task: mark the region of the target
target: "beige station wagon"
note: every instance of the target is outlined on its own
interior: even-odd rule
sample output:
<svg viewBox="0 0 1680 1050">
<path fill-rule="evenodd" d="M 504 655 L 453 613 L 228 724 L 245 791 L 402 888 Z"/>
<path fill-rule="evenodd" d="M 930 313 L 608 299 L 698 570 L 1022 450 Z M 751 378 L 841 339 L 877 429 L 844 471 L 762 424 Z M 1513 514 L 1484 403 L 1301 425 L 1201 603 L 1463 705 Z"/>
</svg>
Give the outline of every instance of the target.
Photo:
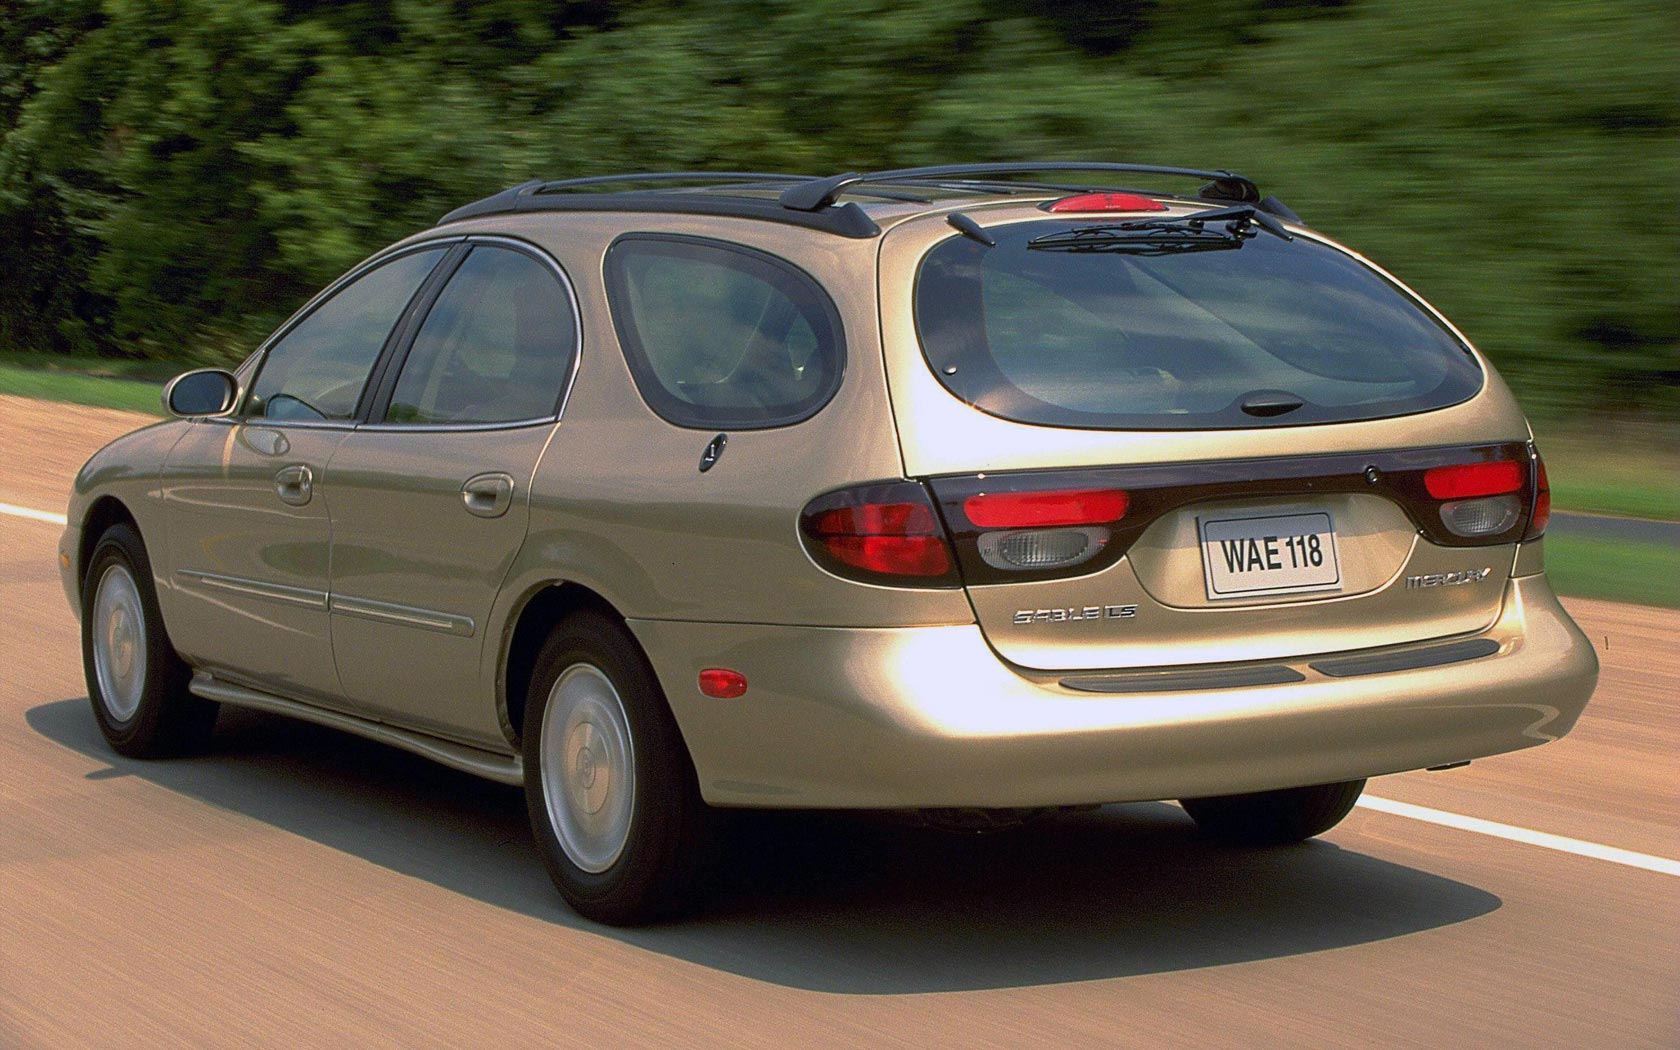
<svg viewBox="0 0 1680 1050">
<path fill-rule="evenodd" d="M 191 371 L 164 390 L 172 418 L 109 444 L 78 475 L 59 554 L 66 588 L 80 614 L 91 707 L 110 745 L 127 756 L 178 754 L 206 744 L 220 703 L 297 716 L 411 750 L 525 790 L 534 832 L 555 883 L 581 914 L 616 924 L 669 914 L 700 881 L 707 832 L 726 807 L 899 809 L 957 828 L 984 827 L 1067 806 L 1176 798 L 1207 833 L 1250 846 L 1298 841 L 1334 826 L 1374 775 L 1456 764 L 1553 740 L 1569 731 L 1594 689 L 1598 663 L 1543 574 L 1547 478 L 1523 415 L 1489 362 L 1419 296 L 1235 174 L 1135 164 L 960 165 L 828 177 L 686 172 L 528 183 L 469 205 L 359 265 L 302 308 L 235 372 Z"/>
</svg>

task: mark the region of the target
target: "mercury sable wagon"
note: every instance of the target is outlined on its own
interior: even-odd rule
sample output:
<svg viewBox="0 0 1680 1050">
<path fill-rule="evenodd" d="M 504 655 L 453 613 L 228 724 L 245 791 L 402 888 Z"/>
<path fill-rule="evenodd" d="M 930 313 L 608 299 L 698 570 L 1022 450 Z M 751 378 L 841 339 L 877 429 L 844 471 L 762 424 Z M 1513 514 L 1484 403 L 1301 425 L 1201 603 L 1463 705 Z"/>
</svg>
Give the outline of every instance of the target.
<svg viewBox="0 0 1680 1050">
<path fill-rule="evenodd" d="M 466 206 L 360 264 L 307 304 L 235 371 L 191 371 L 165 388 L 173 418 L 108 445 L 78 475 L 59 555 L 68 596 L 80 613 L 91 708 L 111 746 L 129 756 L 181 753 L 204 745 L 221 703 L 279 712 L 365 735 L 525 789 L 533 829 L 553 880 L 575 909 L 609 923 L 666 915 L 696 882 L 706 831 L 723 807 L 888 808 L 966 827 L 1066 806 L 1176 798 L 1206 833 L 1247 845 L 1294 842 L 1331 828 L 1374 775 L 1453 764 L 1554 740 L 1570 730 L 1595 685 L 1597 661 L 1543 574 L 1548 478 L 1523 415 L 1490 363 L 1416 293 L 1229 171 L 1054 163 L 913 169 L 827 177 L 674 173 L 528 183 Z"/>
</svg>

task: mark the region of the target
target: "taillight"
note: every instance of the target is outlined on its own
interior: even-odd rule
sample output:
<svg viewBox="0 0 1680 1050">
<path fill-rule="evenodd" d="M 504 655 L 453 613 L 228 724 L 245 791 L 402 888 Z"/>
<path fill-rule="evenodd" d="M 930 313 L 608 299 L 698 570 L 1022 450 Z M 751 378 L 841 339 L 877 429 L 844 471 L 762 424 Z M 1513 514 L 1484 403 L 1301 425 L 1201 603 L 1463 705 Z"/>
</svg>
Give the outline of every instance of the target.
<svg viewBox="0 0 1680 1050">
<path fill-rule="evenodd" d="M 919 586 L 955 586 L 960 583 L 942 526 L 927 492 L 917 482 L 885 482 L 830 492 L 813 499 L 803 510 L 799 526 L 808 551 L 819 564 L 838 575 L 867 582 Z"/>
<path fill-rule="evenodd" d="M 1525 464 L 1515 460 L 1492 461 L 1436 467 L 1426 471 L 1424 475 L 1425 488 L 1433 498 L 1446 500 L 1498 495 L 1520 491 L 1524 485 Z"/>
<path fill-rule="evenodd" d="M 1129 497 L 1126 491 L 1107 489 L 980 493 L 967 498 L 963 504 L 966 515 L 973 524 L 982 528 L 1019 528 L 1107 524 L 1122 519 L 1129 504 Z"/>
<path fill-rule="evenodd" d="M 1543 535 L 1549 522 L 1551 503 L 1547 473 L 1543 459 L 1536 450 L 1534 456 L 1536 475 L 1534 504 L 1528 527 L 1523 538 L 1527 540 L 1537 539 Z"/>
<path fill-rule="evenodd" d="M 1113 535 L 1108 527 L 1124 518 L 1130 501 L 1125 490 L 1103 488 L 1024 491 L 978 492 L 962 502 L 963 514 L 975 531 L 974 540 L 979 557 L 991 568 L 1011 573 L 1065 570 L 1089 562 L 1102 552 Z"/>
<path fill-rule="evenodd" d="M 1498 536 L 1508 533 L 1518 524 L 1524 507 L 1520 494 L 1526 483 L 1527 464 L 1514 458 L 1489 461 L 1442 466 L 1429 469 L 1423 475 L 1424 487 L 1431 498 L 1444 501 L 1439 508 L 1440 519 L 1447 530 L 1457 536 L 1473 539 Z"/>
<path fill-rule="evenodd" d="M 1075 212 L 1109 212 L 1162 211 L 1167 210 L 1166 205 L 1150 198 L 1135 194 L 1110 192 L 1095 192 L 1061 198 L 1049 204 L 1044 210 L 1054 213 Z"/>
</svg>

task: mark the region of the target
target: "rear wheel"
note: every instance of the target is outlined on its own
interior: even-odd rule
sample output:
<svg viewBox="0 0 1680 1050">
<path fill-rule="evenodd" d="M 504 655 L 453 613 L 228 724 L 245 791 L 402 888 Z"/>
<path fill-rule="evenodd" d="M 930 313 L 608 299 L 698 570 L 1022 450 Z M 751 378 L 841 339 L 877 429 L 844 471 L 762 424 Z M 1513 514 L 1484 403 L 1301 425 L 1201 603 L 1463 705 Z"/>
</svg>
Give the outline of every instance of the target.
<svg viewBox="0 0 1680 1050">
<path fill-rule="evenodd" d="M 687 902 L 697 877 L 708 816 L 687 751 L 655 677 L 636 642 L 620 623 L 598 612 L 571 615 L 554 630 L 538 655 L 525 708 L 523 739 L 527 807 L 534 834 L 551 877 L 572 908 L 590 919 L 616 925 L 641 923 L 672 914 Z"/>
<path fill-rule="evenodd" d="M 1341 821 L 1351 809 L 1362 792 L 1365 780 L 1247 794 L 1181 800 L 1181 804 L 1204 833 L 1223 840 L 1248 845 L 1277 845 L 1298 842 L 1325 832 Z"/>
<path fill-rule="evenodd" d="M 168 641 L 156 600 L 149 560 L 140 536 L 127 524 L 110 526 L 95 546 L 82 588 L 82 637 L 85 679 L 96 720 L 109 745 L 121 754 L 142 758 L 191 753 L 207 744 L 219 706 L 187 692 L 190 671 Z"/>
</svg>

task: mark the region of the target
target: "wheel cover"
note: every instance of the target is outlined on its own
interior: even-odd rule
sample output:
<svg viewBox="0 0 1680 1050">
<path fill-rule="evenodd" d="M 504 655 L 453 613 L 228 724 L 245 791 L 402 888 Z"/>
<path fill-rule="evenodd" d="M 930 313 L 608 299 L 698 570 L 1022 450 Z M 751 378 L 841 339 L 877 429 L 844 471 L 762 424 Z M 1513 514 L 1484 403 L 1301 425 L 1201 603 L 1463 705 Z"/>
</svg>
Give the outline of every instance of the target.
<svg viewBox="0 0 1680 1050">
<path fill-rule="evenodd" d="M 92 613 L 92 650 L 101 703 L 110 717 L 118 723 L 130 721 L 138 711 L 146 683 L 148 651 L 145 616 L 138 587 L 129 569 L 121 564 L 112 564 L 101 575 L 95 594 Z"/>
<path fill-rule="evenodd" d="M 564 669 L 552 687 L 542 721 L 539 761 L 543 794 L 552 829 L 570 861 L 585 872 L 597 874 L 609 869 L 621 856 L 629 837 L 635 801 L 635 766 L 633 744 L 626 712 L 617 690 L 605 673 L 591 664 L 579 663 Z"/>
</svg>

